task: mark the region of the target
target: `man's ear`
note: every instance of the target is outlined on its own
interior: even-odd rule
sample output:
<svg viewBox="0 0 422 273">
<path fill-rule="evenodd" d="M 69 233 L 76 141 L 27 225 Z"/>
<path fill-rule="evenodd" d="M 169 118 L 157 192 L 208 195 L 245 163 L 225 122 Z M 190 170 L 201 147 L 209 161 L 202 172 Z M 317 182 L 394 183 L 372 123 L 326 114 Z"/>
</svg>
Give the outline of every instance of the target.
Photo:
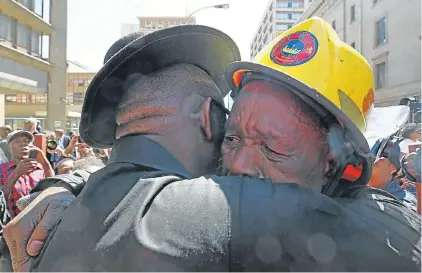
<svg viewBox="0 0 422 273">
<path fill-rule="evenodd" d="M 205 137 L 208 141 L 211 141 L 212 139 L 211 118 L 210 114 L 211 115 L 210 111 L 212 98 L 209 97 L 205 99 L 205 100 L 200 111 L 200 124 L 201 128 L 204 133 Z"/>
</svg>

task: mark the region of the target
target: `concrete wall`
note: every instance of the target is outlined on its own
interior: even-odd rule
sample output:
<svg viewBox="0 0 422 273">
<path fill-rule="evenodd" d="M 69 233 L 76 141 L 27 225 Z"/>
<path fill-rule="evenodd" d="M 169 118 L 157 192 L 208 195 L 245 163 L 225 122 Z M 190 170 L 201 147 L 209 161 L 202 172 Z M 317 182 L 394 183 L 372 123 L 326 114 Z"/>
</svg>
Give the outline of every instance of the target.
<svg viewBox="0 0 422 273">
<path fill-rule="evenodd" d="M 47 93 L 48 79 L 48 72 L 42 71 L 32 67 L 24 65 L 9 59 L 0 56 L 0 72 L 2 72 L 28 79 L 32 80 L 37 82 L 37 88 L 43 89 Z"/>
<path fill-rule="evenodd" d="M 5 106 L 5 95 L 1 94 L 0 95 L 0 124 L 4 125 L 5 111 L 4 112 Z"/>
<path fill-rule="evenodd" d="M 38 112 L 46 111 L 46 104 L 5 104 L 6 114 L 7 112 L 7 117 L 23 117 L 27 118 L 28 117 L 40 117 L 35 114 Z"/>
<path fill-rule="evenodd" d="M 421 0 L 415 0 L 398 1 L 394 0 L 383 0 L 372 6 L 372 1 L 362 1 L 363 5 L 363 30 L 362 53 L 372 64 L 374 69 L 376 64 L 382 61 L 387 61 L 387 80 L 386 87 L 376 91 L 376 100 L 383 105 L 387 105 L 390 103 L 398 103 L 403 96 L 420 95 L 421 89 L 421 42 L 419 38 L 421 34 Z M 387 24 L 388 32 L 387 36 L 388 42 L 382 46 L 375 47 L 375 22 L 384 16 L 387 16 Z"/>
<path fill-rule="evenodd" d="M 67 45 L 67 0 L 51 0 L 51 22 L 55 30 L 50 39 L 50 61 L 54 66 L 53 70 L 50 74 L 50 84 L 48 93 L 47 114 L 47 122 L 46 129 L 54 129 L 55 125 L 55 121 L 60 121 L 63 128 L 66 123 L 66 105 L 65 101 L 66 97 L 67 75 L 66 71 L 67 65 L 66 57 Z"/>
</svg>

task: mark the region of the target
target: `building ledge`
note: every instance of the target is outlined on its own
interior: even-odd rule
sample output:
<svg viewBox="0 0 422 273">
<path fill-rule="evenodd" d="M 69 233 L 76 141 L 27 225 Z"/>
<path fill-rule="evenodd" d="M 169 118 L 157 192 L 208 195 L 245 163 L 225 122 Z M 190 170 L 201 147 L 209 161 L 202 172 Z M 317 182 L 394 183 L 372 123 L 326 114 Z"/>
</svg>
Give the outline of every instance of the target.
<svg viewBox="0 0 422 273">
<path fill-rule="evenodd" d="M 0 44 L 0 56 L 10 59 L 24 65 L 30 66 L 46 72 L 51 72 L 53 68 L 53 66 L 48 62 L 25 53 L 23 53 L 14 48 L 1 43 Z"/>
<path fill-rule="evenodd" d="M 0 0 L 0 10 L 7 15 L 14 18 L 23 24 L 27 25 L 36 30 L 44 34 L 51 35 L 54 30 L 51 24 L 48 23 L 35 13 L 30 10 L 26 7 L 19 3 L 11 0 Z"/>
<path fill-rule="evenodd" d="M 4 72 L 0 72 L 0 91 L 3 90 L 9 90 L 5 93 L 9 94 L 14 92 L 17 93 L 44 93 L 48 91 L 46 90 L 38 87 L 38 83 L 35 81 L 28 79 L 9 74 Z M 8 91 L 10 90 L 11 92 Z"/>
</svg>

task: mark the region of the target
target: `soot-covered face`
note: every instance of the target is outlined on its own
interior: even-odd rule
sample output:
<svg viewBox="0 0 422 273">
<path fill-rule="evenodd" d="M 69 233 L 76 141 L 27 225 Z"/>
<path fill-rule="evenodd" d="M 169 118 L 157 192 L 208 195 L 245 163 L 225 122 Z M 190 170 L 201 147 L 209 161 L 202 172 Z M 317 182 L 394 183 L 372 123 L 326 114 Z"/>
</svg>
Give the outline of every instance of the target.
<svg viewBox="0 0 422 273">
<path fill-rule="evenodd" d="M 225 139 L 222 146 L 223 174 L 242 175 L 261 178 L 270 178 L 276 183 L 284 182 L 295 183 L 318 190 L 322 187 L 327 164 L 328 145 L 326 131 L 321 127 L 320 122 L 313 112 L 289 91 L 277 85 L 264 81 L 253 81 L 244 86 L 236 98 L 227 125 Z"/>
</svg>

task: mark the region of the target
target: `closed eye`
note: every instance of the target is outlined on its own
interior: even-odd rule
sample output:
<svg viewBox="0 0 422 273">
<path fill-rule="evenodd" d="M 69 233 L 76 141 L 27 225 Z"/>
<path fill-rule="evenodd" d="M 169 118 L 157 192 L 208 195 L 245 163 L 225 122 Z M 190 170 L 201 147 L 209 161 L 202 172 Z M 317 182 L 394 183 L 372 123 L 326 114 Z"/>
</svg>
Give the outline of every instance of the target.
<svg viewBox="0 0 422 273">
<path fill-rule="evenodd" d="M 262 146 L 262 150 L 270 160 L 276 160 L 274 161 L 285 159 L 289 157 L 288 155 L 282 154 L 278 152 L 273 149 L 267 144 L 263 144 Z"/>
</svg>

